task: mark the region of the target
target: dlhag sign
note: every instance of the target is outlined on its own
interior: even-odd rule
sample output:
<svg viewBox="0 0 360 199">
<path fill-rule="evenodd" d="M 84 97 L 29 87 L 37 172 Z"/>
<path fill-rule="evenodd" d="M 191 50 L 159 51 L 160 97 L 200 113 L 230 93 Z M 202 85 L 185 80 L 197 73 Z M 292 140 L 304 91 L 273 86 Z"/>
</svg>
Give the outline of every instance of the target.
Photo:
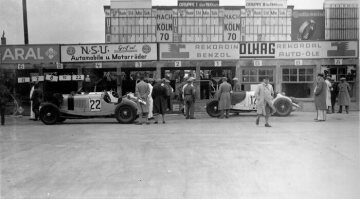
<svg viewBox="0 0 360 199">
<path fill-rule="evenodd" d="M 28 45 L 24 46 L 23 45 L 19 46 L 0 46 L 1 63 L 7 64 L 18 63 L 16 64 L 23 63 L 30 63 L 34 64 L 45 63 L 52 63 L 59 62 L 59 46 L 57 45 Z"/>
</svg>

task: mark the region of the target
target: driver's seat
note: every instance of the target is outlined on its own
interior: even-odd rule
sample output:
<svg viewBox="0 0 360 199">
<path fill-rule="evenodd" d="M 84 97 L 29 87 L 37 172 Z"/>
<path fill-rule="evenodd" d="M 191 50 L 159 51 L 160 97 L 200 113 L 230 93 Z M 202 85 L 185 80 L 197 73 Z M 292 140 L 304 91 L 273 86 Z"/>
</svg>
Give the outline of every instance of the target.
<svg viewBox="0 0 360 199">
<path fill-rule="evenodd" d="M 246 93 L 246 91 L 243 91 L 239 92 L 233 92 L 231 95 L 231 104 L 234 105 L 241 102 L 245 99 L 247 91 Z"/>
</svg>

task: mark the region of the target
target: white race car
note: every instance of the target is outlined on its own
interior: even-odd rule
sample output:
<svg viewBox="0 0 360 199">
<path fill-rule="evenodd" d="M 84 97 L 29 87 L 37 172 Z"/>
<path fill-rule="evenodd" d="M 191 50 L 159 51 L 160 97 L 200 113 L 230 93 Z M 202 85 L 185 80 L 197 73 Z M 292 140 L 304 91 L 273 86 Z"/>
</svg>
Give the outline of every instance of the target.
<svg viewBox="0 0 360 199">
<path fill-rule="evenodd" d="M 244 91 L 240 92 L 233 92 L 231 95 L 231 107 L 230 111 L 233 112 L 245 112 L 256 111 L 256 104 L 255 91 Z M 273 100 L 273 103 L 276 109 L 276 111 L 275 115 L 282 116 L 287 116 L 293 111 L 294 111 L 301 107 L 291 98 L 279 93 L 278 92 Z M 220 112 L 218 109 L 218 100 L 215 99 L 207 103 L 206 108 L 207 113 L 212 117 L 218 117 L 220 116 Z"/>
<path fill-rule="evenodd" d="M 115 117 L 119 123 L 132 123 L 137 117 L 137 102 L 142 103 L 147 103 L 140 100 L 131 93 L 130 93 L 120 98 L 117 93 L 112 91 L 105 91 L 103 92 L 96 92 L 84 93 L 84 92 L 69 94 L 55 94 L 52 100 L 41 104 L 40 115 L 41 121 L 46 124 L 54 124 L 58 122 L 62 122 L 68 119 L 82 119 L 100 117 Z"/>
</svg>

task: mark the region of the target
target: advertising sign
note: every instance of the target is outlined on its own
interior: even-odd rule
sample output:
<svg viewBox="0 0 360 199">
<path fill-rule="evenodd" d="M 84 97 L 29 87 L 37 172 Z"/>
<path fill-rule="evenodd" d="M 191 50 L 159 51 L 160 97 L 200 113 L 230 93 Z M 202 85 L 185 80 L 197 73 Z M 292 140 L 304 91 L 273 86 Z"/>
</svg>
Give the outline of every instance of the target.
<svg viewBox="0 0 360 199">
<path fill-rule="evenodd" d="M 178 3 L 178 7 L 194 8 L 195 7 L 219 7 L 219 0 L 179 0 Z"/>
<path fill-rule="evenodd" d="M 144 61 L 157 60 L 157 44 L 96 44 L 92 45 L 65 45 L 61 46 L 61 62 L 97 62 L 120 61 Z"/>
<path fill-rule="evenodd" d="M 59 46 L 57 45 L 10 45 L 6 46 L 0 46 L 1 63 L 7 64 L 16 63 L 16 64 L 23 63 L 30 63 L 34 64 L 47 63 L 54 63 L 59 62 Z"/>
<path fill-rule="evenodd" d="M 158 10 L 157 13 L 156 20 L 157 22 L 156 27 L 156 31 L 157 41 L 160 42 L 173 42 L 173 28 L 174 30 L 173 23 L 173 10 Z"/>
<path fill-rule="evenodd" d="M 246 0 L 246 4 L 245 7 L 248 8 L 286 8 L 287 6 L 287 0 Z"/>
<path fill-rule="evenodd" d="M 240 33 L 241 25 L 240 14 L 240 10 L 226 10 L 226 11 L 224 14 L 224 29 L 223 37 L 224 35 L 223 41 L 240 41 Z"/>
<path fill-rule="evenodd" d="M 295 10 L 293 11 L 292 20 L 292 32 L 291 36 L 293 41 L 300 40 L 325 40 L 325 14 L 323 10 Z"/>
<path fill-rule="evenodd" d="M 160 44 L 160 60 L 235 60 L 239 58 L 238 51 L 239 53 L 239 43 L 180 43 L 182 44 L 174 43 L 169 44 Z"/>
<path fill-rule="evenodd" d="M 358 41 L 321 41 L 317 42 L 315 41 L 313 42 L 258 42 L 240 43 L 239 46 L 240 58 L 264 58 L 287 59 L 305 59 L 328 58 L 354 58 L 358 57 Z"/>
</svg>

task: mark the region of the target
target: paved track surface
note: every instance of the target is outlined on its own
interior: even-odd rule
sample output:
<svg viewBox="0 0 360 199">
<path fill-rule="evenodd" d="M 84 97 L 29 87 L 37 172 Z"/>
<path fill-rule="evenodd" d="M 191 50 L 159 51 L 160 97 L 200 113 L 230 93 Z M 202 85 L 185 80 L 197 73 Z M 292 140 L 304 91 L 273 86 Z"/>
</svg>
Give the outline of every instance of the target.
<svg viewBox="0 0 360 199">
<path fill-rule="evenodd" d="M 359 150 L 359 111 L 348 114 L 330 114 L 326 122 L 314 122 L 314 113 L 302 112 L 295 112 L 289 117 L 271 117 L 272 128 L 265 128 L 263 118 L 257 127 L 254 114 L 244 114 L 226 119 L 209 118 L 206 114 L 198 114 L 196 120 L 186 120 L 180 115 L 169 115 L 166 124 L 136 125 L 120 125 L 113 119 L 67 120 L 64 124 L 48 126 L 23 118 L 8 117 L 6 126 L 0 126 L 0 199 L 30 198 L 85 199 L 121 198 L 128 199 L 283 199 L 360 199 Z"/>
</svg>

